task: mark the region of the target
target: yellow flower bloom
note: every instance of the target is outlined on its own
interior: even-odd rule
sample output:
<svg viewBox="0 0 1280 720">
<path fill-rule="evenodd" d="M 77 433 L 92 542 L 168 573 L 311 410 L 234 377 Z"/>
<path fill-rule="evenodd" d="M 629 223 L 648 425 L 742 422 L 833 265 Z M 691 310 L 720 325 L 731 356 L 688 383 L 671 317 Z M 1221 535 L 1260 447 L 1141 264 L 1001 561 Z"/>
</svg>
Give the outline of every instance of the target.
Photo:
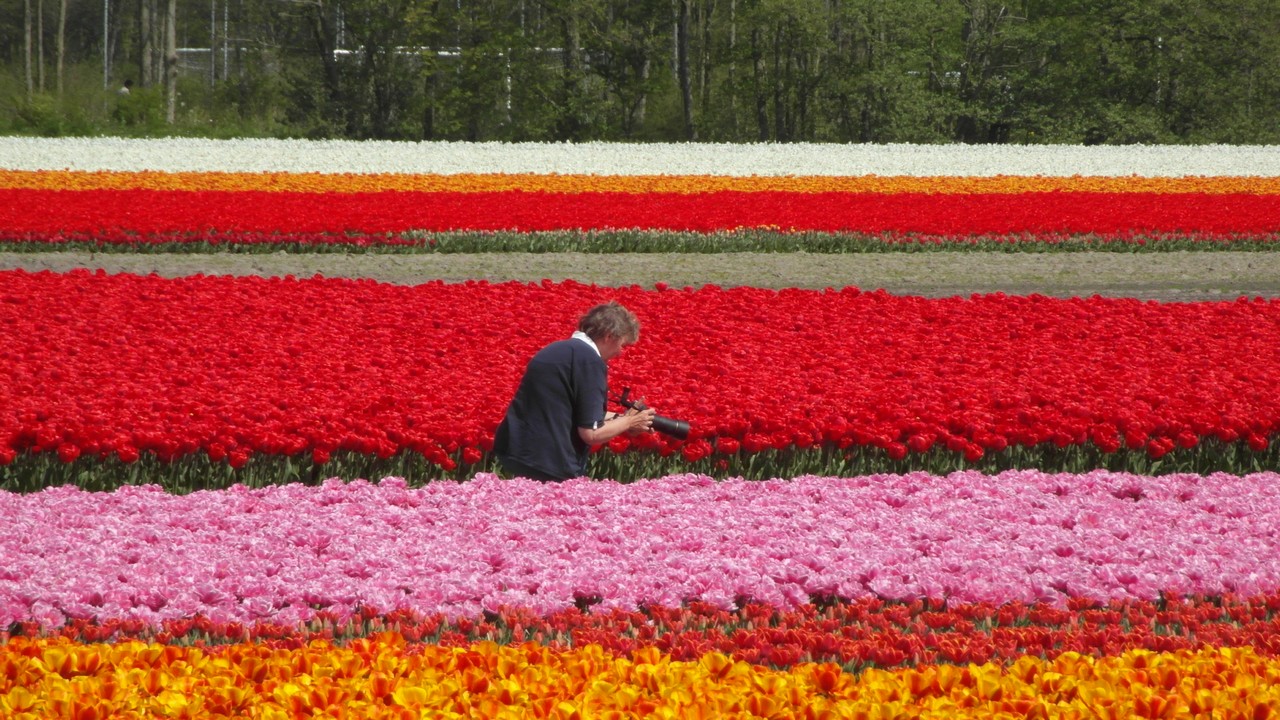
<svg viewBox="0 0 1280 720">
<path fill-rule="evenodd" d="M 36 706 L 39 699 L 36 695 L 24 687 L 19 686 L 14 688 L 4 695 L 0 695 L 0 709 L 4 710 L 6 715 L 31 712 Z"/>
<path fill-rule="evenodd" d="M 1195 714 L 1255 718 L 1270 717 L 1280 705 L 1280 660 L 1262 657 L 1248 648 L 1159 653 L 1135 650 L 1118 657 L 1097 658 L 1068 653 L 1051 660 L 1024 657 L 1009 665 L 927 666 L 895 671 L 870 669 L 855 677 L 832 665 L 800 664 L 784 672 L 750 665 L 713 652 L 693 662 L 679 662 L 650 649 L 629 658 L 612 657 L 596 645 L 558 652 L 536 645 L 502 647 L 489 643 L 462 648 L 432 646 L 408 647 L 399 636 L 371 638 L 342 646 L 319 642 L 291 651 L 248 643 L 211 650 L 135 643 L 80 645 L 64 639 L 15 639 L 0 647 L 0 716 L 17 717 L 129 718 L 134 717 L 339 717 L 656 718 L 788 717 L 817 719 L 922 717 L 1169 718 Z"/>
</svg>

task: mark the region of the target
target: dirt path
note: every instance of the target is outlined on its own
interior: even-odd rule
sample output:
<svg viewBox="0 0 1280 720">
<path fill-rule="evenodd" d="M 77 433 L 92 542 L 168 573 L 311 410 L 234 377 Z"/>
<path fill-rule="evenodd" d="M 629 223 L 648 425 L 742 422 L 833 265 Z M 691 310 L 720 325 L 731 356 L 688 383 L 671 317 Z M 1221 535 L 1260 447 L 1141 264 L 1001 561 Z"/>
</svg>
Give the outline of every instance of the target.
<svg viewBox="0 0 1280 720">
<path fill-rule="evenodd" d="M 604 285 L 667 283 L 675 287 L 702 285 L 817 288 L 846 286 L 936 297 L 1000 291 L 1013 294 L 1037 293 L 1061 297 L 1099 295 L 1165 300 L 1232 299 L 1242 295 L 1280 297 L 1280 252 L 1168 252 L 1135 254 L 1072 252 L 1035 254 L 975 252 L 884 253 L 835 255 L 802 253 L 650 254 L 509 253 L 392 255 L 388 254 L 99 254 L 84 252 L 50 252 L 46 253 L 0 253 L 0 269 L 51 270 L 61 272 L 76 268 L 104 269 L 109 272 L 152 273 L 172 277 L 197 273 L 234 275 L 364 277 L 392 283 L 415 284 L 434 279 L 461 281 L 469 279 L 537 281 L 570 279 Z"/>
</svg>

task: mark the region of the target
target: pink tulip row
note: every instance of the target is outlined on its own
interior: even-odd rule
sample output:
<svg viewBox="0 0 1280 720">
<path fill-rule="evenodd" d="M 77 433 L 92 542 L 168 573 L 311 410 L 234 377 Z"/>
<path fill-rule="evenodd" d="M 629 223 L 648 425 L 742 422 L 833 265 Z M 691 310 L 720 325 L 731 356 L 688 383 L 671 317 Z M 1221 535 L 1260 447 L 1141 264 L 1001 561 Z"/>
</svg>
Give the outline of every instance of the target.
<svg viewBox="0 0 1280 720">
<path fill-rule="evenodd" d="M 623 484 L 579 480 L 557 485 L 479 475 L 473 481 L 409 488 L 401 479 L 282 486 L 170 495 L 155 487 L 126 487 L 111 493 L 89 493 L 66 486 L 28 495 L 0 494 L 0 625 L 32 620 L 53 628 L 72 618 L 163 620 L 203 615 L 220 622 L 302 623 L 322 611 L 344 617 L 365 608 L 470 616 L 506 606 L 549 613 L 586 602 L 613 609 L 704 600 L 727 608 L 748 599 L 791 608 L 818 596 L 946 599 L 967 602 L 1065 602 L 1069 597 L 1151 599 L 1161 594 L 1259 594 L 1280 590 L 1280 474 L 1148 477 L 1100 471 L 1075 476 L 1012 470 L 992 477 L 969 471 L 940 477 L 923 474 L 757 481 L 714 481 L 703 476 L 683 475 Z"/>
</svg>

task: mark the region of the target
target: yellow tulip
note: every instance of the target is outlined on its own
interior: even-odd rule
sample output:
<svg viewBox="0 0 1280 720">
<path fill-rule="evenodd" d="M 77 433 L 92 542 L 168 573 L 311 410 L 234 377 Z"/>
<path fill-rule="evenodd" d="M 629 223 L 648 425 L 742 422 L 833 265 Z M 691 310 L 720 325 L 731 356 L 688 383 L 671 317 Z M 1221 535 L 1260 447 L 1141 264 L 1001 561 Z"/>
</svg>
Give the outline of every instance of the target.
<svg viewBox="0 0 1280 720">
<path fill-rule="evenodd" d="M 37 706 L 38 696 L 23 687 L 19 686 L 14 688 L 4 695 L 0 696 L 0 709 L 4 709 L 6 715 L 10 714 L 23 713 L 33 710 Z"/>
<path fill-rule="evenodd" d="M 980 666 L 970 665 L 970 675 L 972 679 L 974 691 L 977 697 L 983 700 L 998 700 L 1002 698 L 1008 678 L 1000 667 L 991 664 Z"/>
<path fill-rule="evenodd" d="M 186 695 L 170 690 L 165 690 L 154 698 L 154 707 L 160 712 L 167 716 L 180 716 L 185 710 L 190 703 L 190 699 Z"/>
<path fill-rule="evenodd" d="M 813 719 L 923 717 L 1173 718 L 1197 713 L 1265 720 L 1273 715 L 1280 699 L 1280 660 L 1263 657 L 1248 648 L 1153 653 L 1144 651 L 1100 658 L 1068 653 L 1051 660 L 1024 658 L 1008 665 L 926 666 L 904 670 L 869 670 L 855 677 L 832 665 L 802 664 L 785 671 L 749 665 L 715 652 L 686 663 L 650 651 L 619 659 L 596 647 L 559 651 L 534 646 L 414 647 L 391 638 L 343 647 L 321 642 L 291 651 L 247 643 L 221 648 L 214 656 L 201 649 L 138 644 L 80 645 L 61 639 L 18 639 L 0 647 L 0 716 L 72 717 L 82 720 L 160 716 L 201 718 L 214 716 L 370 718 L 457 717 L 613 718 L 634 717 L 706 718 L 761 717 Z"/>
<path fill-rule="evenodd" d="M 426 689 L 418 686 L 404 686 L 395 690 L 392 694 L 392 698 L 395 703 L 400 706 L 410 708 L 415 708 L 420 707 L 426 704 L 430 698 Z"/>
</svg>

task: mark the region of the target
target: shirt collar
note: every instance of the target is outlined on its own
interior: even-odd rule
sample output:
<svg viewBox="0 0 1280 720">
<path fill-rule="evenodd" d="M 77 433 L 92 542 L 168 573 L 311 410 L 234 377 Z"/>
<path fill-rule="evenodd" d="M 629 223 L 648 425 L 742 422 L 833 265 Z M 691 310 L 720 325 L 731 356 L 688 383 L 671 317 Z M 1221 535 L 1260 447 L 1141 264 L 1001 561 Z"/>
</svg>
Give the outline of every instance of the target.
<svg viewBox="0 0 1280 720">
<path fill-rule="evenodd" d="M 586 334 L 580 331 L 576 331 L 572 334 L 571 339 L 577 339 L 587 343 L 599 356 L 600 354 L 599 349 L 595 342 Z"/>
</svg>

